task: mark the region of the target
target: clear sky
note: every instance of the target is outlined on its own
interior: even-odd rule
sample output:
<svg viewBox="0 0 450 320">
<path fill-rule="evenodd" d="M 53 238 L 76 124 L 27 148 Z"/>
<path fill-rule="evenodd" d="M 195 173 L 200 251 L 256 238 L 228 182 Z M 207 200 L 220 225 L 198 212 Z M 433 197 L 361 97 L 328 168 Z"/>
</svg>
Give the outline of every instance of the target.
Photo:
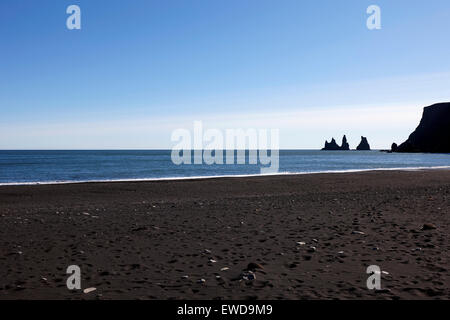
<svg viewBox="0 0 450 320">
<path fill-rule="evenodd" d="M 177 128 L 191 129 L 194 120 L 201 120 L 208 128 L 279 128 L 281 148 L 321 148 L 325 139 L 347 135 L 352 148 L 357 146 L 361 135 L 367 136 L 374 148 L 388 148 L 393 141 L 402 142 L 417 125 L 424 106 L 441 101 L 450 101 L 450 2 L 446 0 L 415 1 L 407 0 L 323 0 L 311 1 L 289 0 L 82 0 L 1 0 L 0 8 L 0 149 L 171 148 L 170 133 Z M 382 30 L 367 30 L 367 6 L 375 4 L 381 8 Z M 68 30 L 66 8 L 73 3 L 81 7 L 81 30 Z"/>
</svg>

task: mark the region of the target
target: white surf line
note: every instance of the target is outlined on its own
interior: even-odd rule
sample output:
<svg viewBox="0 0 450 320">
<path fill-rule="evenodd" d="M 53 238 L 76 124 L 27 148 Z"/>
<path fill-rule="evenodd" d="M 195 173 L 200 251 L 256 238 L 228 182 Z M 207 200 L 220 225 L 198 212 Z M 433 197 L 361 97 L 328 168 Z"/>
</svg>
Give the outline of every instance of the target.
<svg viewBox="0 0 450 320">
<path fill-rule="evenodd" d="M 223 175 L 209 176 L 194 176 L 172 177 L 148 178 L 124 179 L 96 180 L 63 181 L 53 181 L 31 182 L 16 182 L 0 183 L 0 186 L 15 186 L 38 185 L 48 185 L 71 184 L 96 183 L 135 182 L 147 182 L 168 181 L 191 180 L 211 179 L 232 178 L 260 177 L 271 176 L 290 176 L 314 174 L 353 173 L 377 171 L 410 171 L 433 170 L 438 170 L 440 169 L 449 170 L 450 166 L 435 166 L 433 167 L 410 167 L 388 168 L 351 169 L 343 170 L 332 170 L 301 172 L 282 172 L 262 174 Z"/>
</svg>

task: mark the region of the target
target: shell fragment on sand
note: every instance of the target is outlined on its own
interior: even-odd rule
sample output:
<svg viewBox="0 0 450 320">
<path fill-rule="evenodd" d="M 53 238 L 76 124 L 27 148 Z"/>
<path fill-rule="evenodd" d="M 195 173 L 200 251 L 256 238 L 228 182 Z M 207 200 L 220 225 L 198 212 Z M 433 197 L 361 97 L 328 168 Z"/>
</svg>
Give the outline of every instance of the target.
<svg viewBox="0 0 450 320">
<path fill-rule="evenodd" d="M 96 290 L 96 288 L 94 287 L 89 287 L 91 288 L 87 288 L 83 290 L 83 293 L 87 294 Z"/>
</svg>

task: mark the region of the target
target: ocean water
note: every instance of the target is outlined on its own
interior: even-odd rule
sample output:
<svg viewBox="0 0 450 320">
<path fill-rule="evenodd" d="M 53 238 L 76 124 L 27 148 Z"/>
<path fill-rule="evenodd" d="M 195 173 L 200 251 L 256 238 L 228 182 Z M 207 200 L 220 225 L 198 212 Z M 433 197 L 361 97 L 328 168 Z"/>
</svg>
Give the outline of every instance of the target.
<svg viewBox="0 0 450 320">
<path fill-rule="evenodd" d="M 197 177 L 254 175 L 260 174 L 262 165 L 246 165 L 230 164 L 225 165 L 189 164 L 176 165 L 171 161 L 171 150 L 95 150 L 83 151 L 74 150 L 72 151 L 0 151 L 0 184 L 55 183 L 93 181 L 142 180 Z M 279 174 L 297 173 L 355 171 L 379 169 L 390 169 L 399 168 L 408 169 L 445 167 L 450 168 L 450 154 L 392 154 L 376 151 L 329 151 L 307 150 L 280 150 L 279 157 Z"/>
</svg>

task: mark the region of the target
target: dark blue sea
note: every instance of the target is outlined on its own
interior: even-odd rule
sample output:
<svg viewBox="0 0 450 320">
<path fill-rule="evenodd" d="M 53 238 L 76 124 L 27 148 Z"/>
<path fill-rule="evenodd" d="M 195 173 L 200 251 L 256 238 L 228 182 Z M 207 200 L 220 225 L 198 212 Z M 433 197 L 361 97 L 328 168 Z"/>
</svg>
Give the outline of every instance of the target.
<svg viewBox="0 0 450 320">
<path fill-rule="evenodd" d="M 53 183 L 95 181 L 145 180 L 175 178 L 231 176 L 257 175 L 261 173 L 262 164 L 229 164 L 225 165 L 189 164 L 176 165 L 171 161 L 171 150 L 118 150 L 80 151 L 0 151 L 0 184 Z M 381 169 L 412 169 L 445 167 L 450 168 L 450 154 L 407 154 L 387 153 L 376 151 L 328 151 L 306 150 L 281 150 L 279 154 L 279 174 L 354 171 Z"/>
</svg>

